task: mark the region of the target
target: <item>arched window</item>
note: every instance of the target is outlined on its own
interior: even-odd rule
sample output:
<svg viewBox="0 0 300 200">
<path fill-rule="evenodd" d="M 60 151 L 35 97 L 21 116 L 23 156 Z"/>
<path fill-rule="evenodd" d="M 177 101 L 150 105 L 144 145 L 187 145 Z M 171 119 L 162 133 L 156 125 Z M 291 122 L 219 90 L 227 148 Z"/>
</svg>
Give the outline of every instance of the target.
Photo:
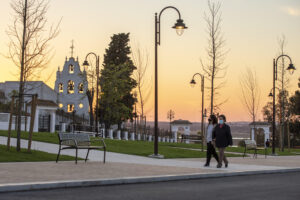
<svg viewBox="0 0 300 200">
<path fill-rule="evenodd" d="M 59 93 L 63 93 L 63 84 L 61 83 L 59 83 L 58 88 Z"/>
<path fill-rule="evenodd" d="M 73 112 L 74 110 L 74 104 L 68 104 L 68 110 L 67 111 L 69 112 Z"/>
<path fill-rule="evenodd" d="M 80 83 L 78 86 L 78 93 L 83 93 L 84 91 L 84 87 L 83 83 Z"/>
<path fill-rule="evenodd" d="M 72 74 L 74 73 L 74 67 L 71 63 L 69 66 L 69 73 Z"/>
<path fill-rule="evenodd" d="M 68 94 L 73 94 L 74 92 L 74 82 L 71 80 L 69 80 L 68 83 Z"/>
</svg>

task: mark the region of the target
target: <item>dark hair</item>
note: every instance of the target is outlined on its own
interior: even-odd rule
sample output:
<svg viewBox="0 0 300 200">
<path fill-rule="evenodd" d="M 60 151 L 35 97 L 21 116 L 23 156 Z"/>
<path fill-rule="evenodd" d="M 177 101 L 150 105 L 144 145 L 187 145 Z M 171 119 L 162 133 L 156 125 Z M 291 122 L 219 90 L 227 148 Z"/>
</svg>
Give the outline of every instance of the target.
<svg viewBox="0 0 300 200">
<path fill-rule="evenodd" d="M 217 117 L 214 115 L 210 115 L 210 119 L 212 120 L 212 124 L 217 124 L 218 122 Z"/>
<path fill-rule="evenodd" d="M 219 115 L 219 118 L 223 118 L 224 120 L 224 122 L 226 122 L 226 118 L 225 115 L 221 114 L 223 115 Z"/>
</svg>

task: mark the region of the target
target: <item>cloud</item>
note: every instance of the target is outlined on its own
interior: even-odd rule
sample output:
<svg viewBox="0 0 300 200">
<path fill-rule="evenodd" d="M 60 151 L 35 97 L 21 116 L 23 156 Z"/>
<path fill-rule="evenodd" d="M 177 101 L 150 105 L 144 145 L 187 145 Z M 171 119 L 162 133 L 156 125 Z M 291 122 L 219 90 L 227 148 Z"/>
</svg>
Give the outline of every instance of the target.
<svg viewBox="0 0 300 200">
<path fill-rule="evenodd" d="M 283 7 L 282 10 L 287 14 L 293 16 L 297 16 L 295 17 L 300 16 L 300 8 L 287 7 Z"/>
</svg>

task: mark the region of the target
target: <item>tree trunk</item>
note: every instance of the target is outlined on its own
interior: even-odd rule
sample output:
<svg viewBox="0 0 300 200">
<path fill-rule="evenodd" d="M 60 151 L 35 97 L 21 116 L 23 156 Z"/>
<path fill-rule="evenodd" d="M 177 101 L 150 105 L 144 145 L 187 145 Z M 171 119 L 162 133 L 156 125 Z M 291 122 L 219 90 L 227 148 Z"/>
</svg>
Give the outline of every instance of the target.
<svg viewBox="0 0 300 200">
<path fill-rule="evenodd" d="M 10 148 L 10 145 L 11 133 L 12 119 L 14 111 L 14 98 L 15 100 L 14 96 L 12 96 L 11 103 L 10 112 L 9 125 L 8 130 L 7 145 L 7 149 L 9 152 Z"/>
<path fill-rule="evenodd" d="M 31 106 L 31 114 L 30 125 L 29 134 L 28 143 L 28 147 L 27 151 L 29 152 L 31 151 L 32 137 L 34 124 L 36 111 L 37 97 L 37 95 L 34 95 L 32 99 Z"/>
<path fill-rule="evenodd" d="M 27 15 L 27 0 L 25 0 L 24 12 L 23 25 L 23 32 L 22 47 L 21 66 L 20 80 L 19 93 L 19 98 L 18 115 L 18 119 L 17 138 L 17 151 L 19 152 L 21 149 L 21 126 L 22 122 L 21 121 L 22 109 L 23 99 L 24 85 L 23 81 L 24 71 L 24 60 L 26 47 L 25 46 L 26 27 Z"/>
</svg>

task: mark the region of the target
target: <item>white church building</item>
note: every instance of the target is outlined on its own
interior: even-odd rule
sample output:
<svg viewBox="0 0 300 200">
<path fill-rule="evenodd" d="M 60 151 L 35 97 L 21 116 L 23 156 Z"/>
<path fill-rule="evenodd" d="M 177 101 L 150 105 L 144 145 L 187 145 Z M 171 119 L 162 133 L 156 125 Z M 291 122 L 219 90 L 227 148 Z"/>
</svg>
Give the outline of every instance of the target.
<svg viewBox="0 0 300 200">
<path fill-rule="evenodd" d="M 70 114 L 74 114 L 82 119 L 89 120 L 89 104 L 86 92 L 88 88 L 87 75 L 85 69 L 81 70 L 77 57 L 76 61 L 73 56 L 73 50 L 70 58 L 66 58 L 64 65 L 61 71 L 59 67 L 56 74 L 55 89 L 50 88 L 48 85 L 41 81 L 27 81 L 24 88 L 26 94 L 38 94 L 38 102 L 34 126 L 34 132 L 41 131 L 46 131 L 55 132 L 55 126 L 60 124 L 62 122 L 69 123 L 73 120 L 71 119 L 64 120 L 63 117 L 57 115 L 58 110 L 63 111 Z M 9 102 L 11 100 L 10 96 L 17 93 L 19 89 L 19 81 L 8 81 L 0 83 L 0 93 L 2 94 L 1 101 L 3 103 Z M 9 113 L 0 113 L 0 129 L 7 130 L 8 124 Z M 22 121 L 22 130 L 26 129 L 28 121 L 26 123 Z M 25 98 L 25 104 L 28 104 L 32 100 L 29 98 Z"/>
<path fill-rule="evenodd" d="M 89 118 L 89 103 L 86 94 L 88 87 L 87 79 L 87 75 L 85 70 L 81 71 L 78 59 L 76 60 L 71 56 L 68 61 L 67 58 L 61 72 L 59 67 L 56 76 L 55 87 L 54 89 L 58 96 L 57 101 L 59 108 L 65 111 L 70 113 L 75 112 L 75 114 L 84 118 Z"/>
</svg>

